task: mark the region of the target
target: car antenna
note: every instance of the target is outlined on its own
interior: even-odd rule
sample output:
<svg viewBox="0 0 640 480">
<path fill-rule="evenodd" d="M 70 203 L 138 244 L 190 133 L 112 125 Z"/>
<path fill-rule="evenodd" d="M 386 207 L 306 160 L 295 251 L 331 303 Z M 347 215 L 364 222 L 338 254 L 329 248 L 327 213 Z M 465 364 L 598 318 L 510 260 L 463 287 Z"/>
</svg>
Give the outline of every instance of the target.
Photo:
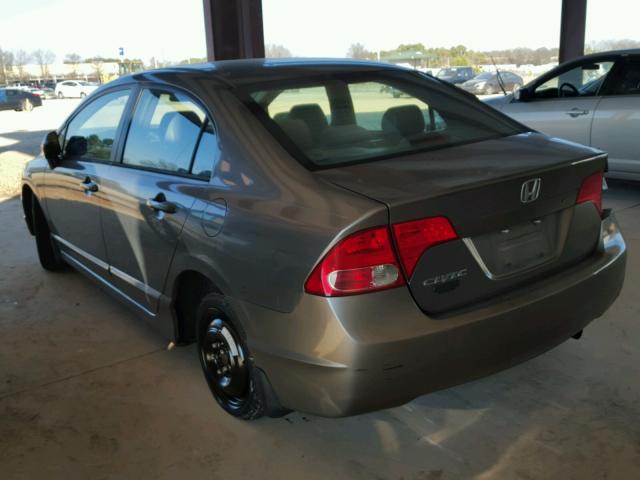
<svg viewBox="0 0 640 480">
<path fill-rule="evenodd" d="M 501 74 L 497 66 L 493 57 L 494 56 L 490 56 L 491 60 L 494 67 L 496 71 L 498 83 L 505 96 L 507 95 L 507 93 L 502 79 Z"/>
</svg>

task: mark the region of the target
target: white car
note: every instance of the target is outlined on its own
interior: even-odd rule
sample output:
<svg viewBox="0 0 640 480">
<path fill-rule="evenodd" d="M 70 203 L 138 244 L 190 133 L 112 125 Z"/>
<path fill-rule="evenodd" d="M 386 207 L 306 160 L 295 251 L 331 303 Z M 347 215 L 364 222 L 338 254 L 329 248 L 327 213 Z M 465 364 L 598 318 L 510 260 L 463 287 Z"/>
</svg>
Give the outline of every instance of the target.
<svg viewBox="0 0 640 480">
<path fill-rule="evenodd" d="M 77 80 L 67 80 L 57 84 L 55 90 L 55 94 L 58 98 L 73 97 L 77 97 L 84 98 L 99 87 L 96 85 L 85 81 Z"/>
<path fill-rule="evenodd" d="M 607 177 L 640 181 L 640 49 L 592 54 L 564 63 L 521 88 L 512 95 L 496 97 L 484 101 L 526 125 L 543 133 L 600 149 L 609 153 Z"/>
</svg>

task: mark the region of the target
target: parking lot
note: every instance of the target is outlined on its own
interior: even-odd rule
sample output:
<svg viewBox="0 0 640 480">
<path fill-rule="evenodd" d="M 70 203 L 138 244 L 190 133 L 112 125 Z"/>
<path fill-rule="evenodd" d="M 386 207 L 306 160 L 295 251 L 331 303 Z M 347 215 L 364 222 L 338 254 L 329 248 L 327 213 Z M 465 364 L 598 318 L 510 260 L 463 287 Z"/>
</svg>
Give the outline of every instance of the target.
<svg viewBox="0 0 640 480">
<path fill-rule="evenodd" d="M 19 198 L 19 178 L 23 163 L 37 153 L 43 134 L 59 125 L 78 100 L 51 100 L 32 112 L 0 112 L 0 325 L 0 478 L 283 478 L 345 478 L 412 479 L 495 478 L 634 479 L 640 470 L 640 303 L 637 290 L 640 274 L 640 185 L 613 182 L 605 196 L 605 207 L 614 208 L 629 247 L 627 279 L 619 300 L 604 316 L 588 326 L 581 340 L 570 340 L 551 351 L 517 367 L 474 382 L 419 398 L 402 407 L 344 419 L 325 419 L 299 413 L 248 423 L 233 419 L 216 406 L 203 379 L 193 345 L 167 350 L 167 345 L 131 313 L 75 272 L 52 274 L 40 269 L 33 240 L 24 225 Z"/>
</svg>

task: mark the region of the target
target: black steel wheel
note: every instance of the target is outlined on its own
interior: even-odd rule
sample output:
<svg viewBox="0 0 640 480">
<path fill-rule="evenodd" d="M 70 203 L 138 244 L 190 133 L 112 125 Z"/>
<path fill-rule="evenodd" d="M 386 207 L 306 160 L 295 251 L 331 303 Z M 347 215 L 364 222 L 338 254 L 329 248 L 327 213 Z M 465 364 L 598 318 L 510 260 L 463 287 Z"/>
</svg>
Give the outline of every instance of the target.
<svg viewBox="0 0 640 480">
<path fill-rule="evenodd" d="M 257 419 L 264 415 L 277 416 L 285 411 L 280 406 L 263 372 L 254 366 L 245 341 L 246 336 L 237 322 L 228 304 L 220 294 L 210 293 L 203 298 L 196 312 L 198 354 L 205 378 L 212 393 L 218 404 L 231 415 L 248 420 Z"/>
<path fill-rule="evenodd" d="M 219 315 L 213 315 L 203 334 L 203 338 L 199 345 L 201 360 L 205 375 L 219 402 L 223 403 L 228 410 L 239 410 L 248 402 L 250 391 L 249 370 L 248 361 L 244 348 L 237 335 L 229 324 Z"/>
</svg>

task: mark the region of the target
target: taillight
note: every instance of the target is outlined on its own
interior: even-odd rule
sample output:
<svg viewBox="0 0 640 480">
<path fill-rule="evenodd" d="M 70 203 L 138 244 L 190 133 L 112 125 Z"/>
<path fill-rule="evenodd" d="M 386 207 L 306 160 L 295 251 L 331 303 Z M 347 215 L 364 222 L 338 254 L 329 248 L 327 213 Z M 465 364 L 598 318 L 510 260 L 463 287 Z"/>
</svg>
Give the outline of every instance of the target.
<svg viewBox="0 0 640 480">
<path fill-rule="evenodd" d="M 325 296 L 345 296 L 382 290 L 397 287 L 405 284 L 398 262 L 394 253 L 388 229 L 384 226 L 355 233 L 347 237 L 334 246 L 313 271 L 305 283 L 305 291 L 311 294 Z"/>
<path fill-rule="evenodd" d="M 586 178 L 583 182 L 577 197 L 576 204 L 588 202 L 593 202 L 600 213 L 602 212 L 602 196 L 603 174 L 601 171 Z"/>
<path fill-rule="evenodd" d="M 439 244 L 458 238 L 457 234 L 448 219 L 444 217 L 432 217 L 424 219 L 399 223 L 392 226 L 396 244 L 398 249 L 400 258 L 407 278 L 411 278 L 419 259 L 427 249 Z"/>
</svg>

